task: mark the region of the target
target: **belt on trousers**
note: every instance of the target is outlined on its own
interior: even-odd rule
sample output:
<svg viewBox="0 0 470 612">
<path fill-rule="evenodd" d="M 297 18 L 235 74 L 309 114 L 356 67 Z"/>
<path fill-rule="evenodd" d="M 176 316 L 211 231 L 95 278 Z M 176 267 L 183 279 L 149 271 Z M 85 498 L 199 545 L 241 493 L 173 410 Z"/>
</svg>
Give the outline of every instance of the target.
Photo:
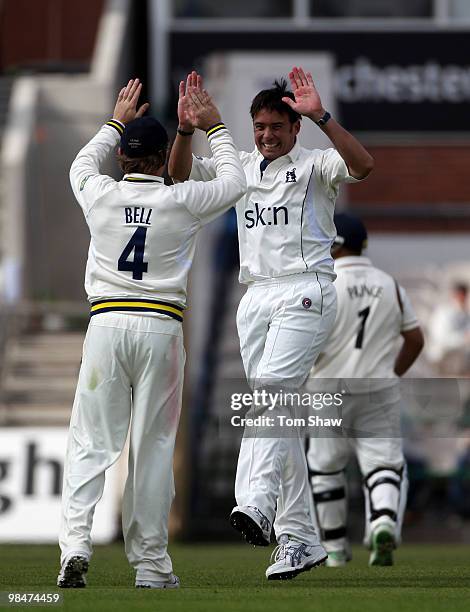
<svg viewBox="0 0 470 612">
<path fill-rule="evenodd" d="M 183 310 L 179 307 L 173 304 L 149 299 L 126 299 L 113 298 L 115 299 L 102 300 L 93 302 L 90 311 L 90 316 L 105 312 L 155 312 L 166 315 L 181 322 L 183 321 Z"/>
</svg>

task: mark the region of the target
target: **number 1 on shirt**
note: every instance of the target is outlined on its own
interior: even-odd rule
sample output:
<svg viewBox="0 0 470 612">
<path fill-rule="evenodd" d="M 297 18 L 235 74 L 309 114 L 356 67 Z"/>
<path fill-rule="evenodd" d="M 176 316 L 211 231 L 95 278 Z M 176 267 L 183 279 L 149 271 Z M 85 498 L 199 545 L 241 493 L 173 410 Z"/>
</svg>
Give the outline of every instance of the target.
<svg viewBox="0 0 470 612">
<path fill-rule="evenodd" d="M 358 316 L 362 319 L 360 327 L 356 339 L 355 348 L 362 349 L 363 340 L 365 327 L 366 322 L 370 312 L 370 307 L 367 307 L 362 310 L 358 312 Z"/>
</svg>

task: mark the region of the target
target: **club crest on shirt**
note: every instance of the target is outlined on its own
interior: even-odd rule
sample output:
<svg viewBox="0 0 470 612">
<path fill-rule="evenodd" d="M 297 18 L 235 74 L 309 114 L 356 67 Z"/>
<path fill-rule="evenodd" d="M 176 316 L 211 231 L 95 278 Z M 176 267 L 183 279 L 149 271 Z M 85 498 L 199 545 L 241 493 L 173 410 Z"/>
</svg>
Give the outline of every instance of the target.
<svg viewBox="0 0 470 612">
<path fill-rule="evenodd" d="M 296 168 L 291 169 L 293 170 L 288 170 L 286 173 L 286 183 L 294 183 L 297 181 L 296 176 Z"/>
<path fill-rule="evenodd" d="M 311 308 L 312 304 L 312 302 L 310 298 L 303 298 L 302 302 L 302 306 L 306 309 L 307 309 Z"/>
</svg>

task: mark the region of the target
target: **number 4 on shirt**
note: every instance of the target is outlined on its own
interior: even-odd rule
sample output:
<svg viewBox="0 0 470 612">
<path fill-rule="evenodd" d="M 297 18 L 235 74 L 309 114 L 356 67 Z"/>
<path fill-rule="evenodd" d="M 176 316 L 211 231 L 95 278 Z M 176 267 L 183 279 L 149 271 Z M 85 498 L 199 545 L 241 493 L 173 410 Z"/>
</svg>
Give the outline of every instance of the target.
<svg viewBox="0 0 470 612">
<path fill-rule="evenodd" d="M 127 244 L 118 260 L 118 270 L 132 272 L 132 278 L 135 280 L 142 280 L 143 276 L 148 270 L 148 262 L 144 262 L 144 255 L 147 227 L 138 227 Z M 132 252 L 134 251 L 133 261 L 128 259 Z"/>
</svg>

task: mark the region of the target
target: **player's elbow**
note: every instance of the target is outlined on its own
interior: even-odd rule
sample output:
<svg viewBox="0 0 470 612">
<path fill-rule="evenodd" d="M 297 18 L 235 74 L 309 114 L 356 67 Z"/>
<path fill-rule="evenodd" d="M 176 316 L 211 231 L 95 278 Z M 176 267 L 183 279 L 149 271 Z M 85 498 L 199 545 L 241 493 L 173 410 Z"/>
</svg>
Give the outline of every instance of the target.
<svg viewBox="0 0 470 612">
<path fill-rule="evenodd" d="M 181 178 L 175 175 L 176 174 L 170 174 L 169 172 L 169 177 L 173 184 L 177 184 L 185 182 L 187 179 L 181 177 Z"/>
<path fill-rule="evenodd" d="M 375 162 L 373 157 L 369 153 L 365 152 L 363 159 L 352 168 L 352 176 L 360 180 L 365 179 L 371 173 L 374 168 Z"/>
<path fill-rule="evenodd" d="M 240 199 L 241 198 L 246 194 L 247 190 L 247 184 L 245 175 L 244 173 L 238 177 L 233 183 L 237 193 L 236 194 L 236 199 Z"/>
<path fill-rule="evenodd" d="M 183 182 L 182 177 L 182 173 L 178 171 L 177 167 L 173 162 L 172 164 L 171 158 L 169 159 L 167 169 L 169 177 L 174 183 L 179 182 Z"/>
<path fill-rule="evenodd" d="M 70 185 L 74 185 L 77 179 L 80 170 L 77 158 L 75 158 L 75 159 L 72 163 L 70 168 L 69 175 Z"/>
<path fill-rule="evenodd" d="M 170 168 L 170 166 L 168 166 L 168 174 L 170 178 L 174 184 L 185 182 L 188 179 L 189 175 L 185 176 L 181 173 L 175 170 Z"/>
<path fill-rule="evenodd" d="M 168 161 L 167 171 L 169 176 L 174 183 L 179 183 L 184 182 L 188 180 L 191 172 L 191 165 L 184 167 L 180 164 L 174 161 L 171 155 Z"/>
<path fill-rule="evenodd" d="M 424 347 L 424 336 L 420 327 L 418 327 L 411 330 L 402 333 L 404 340 L 406 348 L 410 354 L 414 355 L 415 360 L 421 352 Z"/>
<path fill-rule="evenodd" d="M 228 174 L 220 178 L 222 179 L 228 198 L 232 201 L 238 200 L 246 194 L 247 190 L 247 185 L 246 178 L 244 172 L 240 173 L 235 173 Z"/>
<path fill-rule="evenodd" d="M 373 170 L 375 165 L 375 161 L 373 157 L 368 153 L 364 164 L 364 168 L 365 176 L 368 176 Z"/>
</svg>

